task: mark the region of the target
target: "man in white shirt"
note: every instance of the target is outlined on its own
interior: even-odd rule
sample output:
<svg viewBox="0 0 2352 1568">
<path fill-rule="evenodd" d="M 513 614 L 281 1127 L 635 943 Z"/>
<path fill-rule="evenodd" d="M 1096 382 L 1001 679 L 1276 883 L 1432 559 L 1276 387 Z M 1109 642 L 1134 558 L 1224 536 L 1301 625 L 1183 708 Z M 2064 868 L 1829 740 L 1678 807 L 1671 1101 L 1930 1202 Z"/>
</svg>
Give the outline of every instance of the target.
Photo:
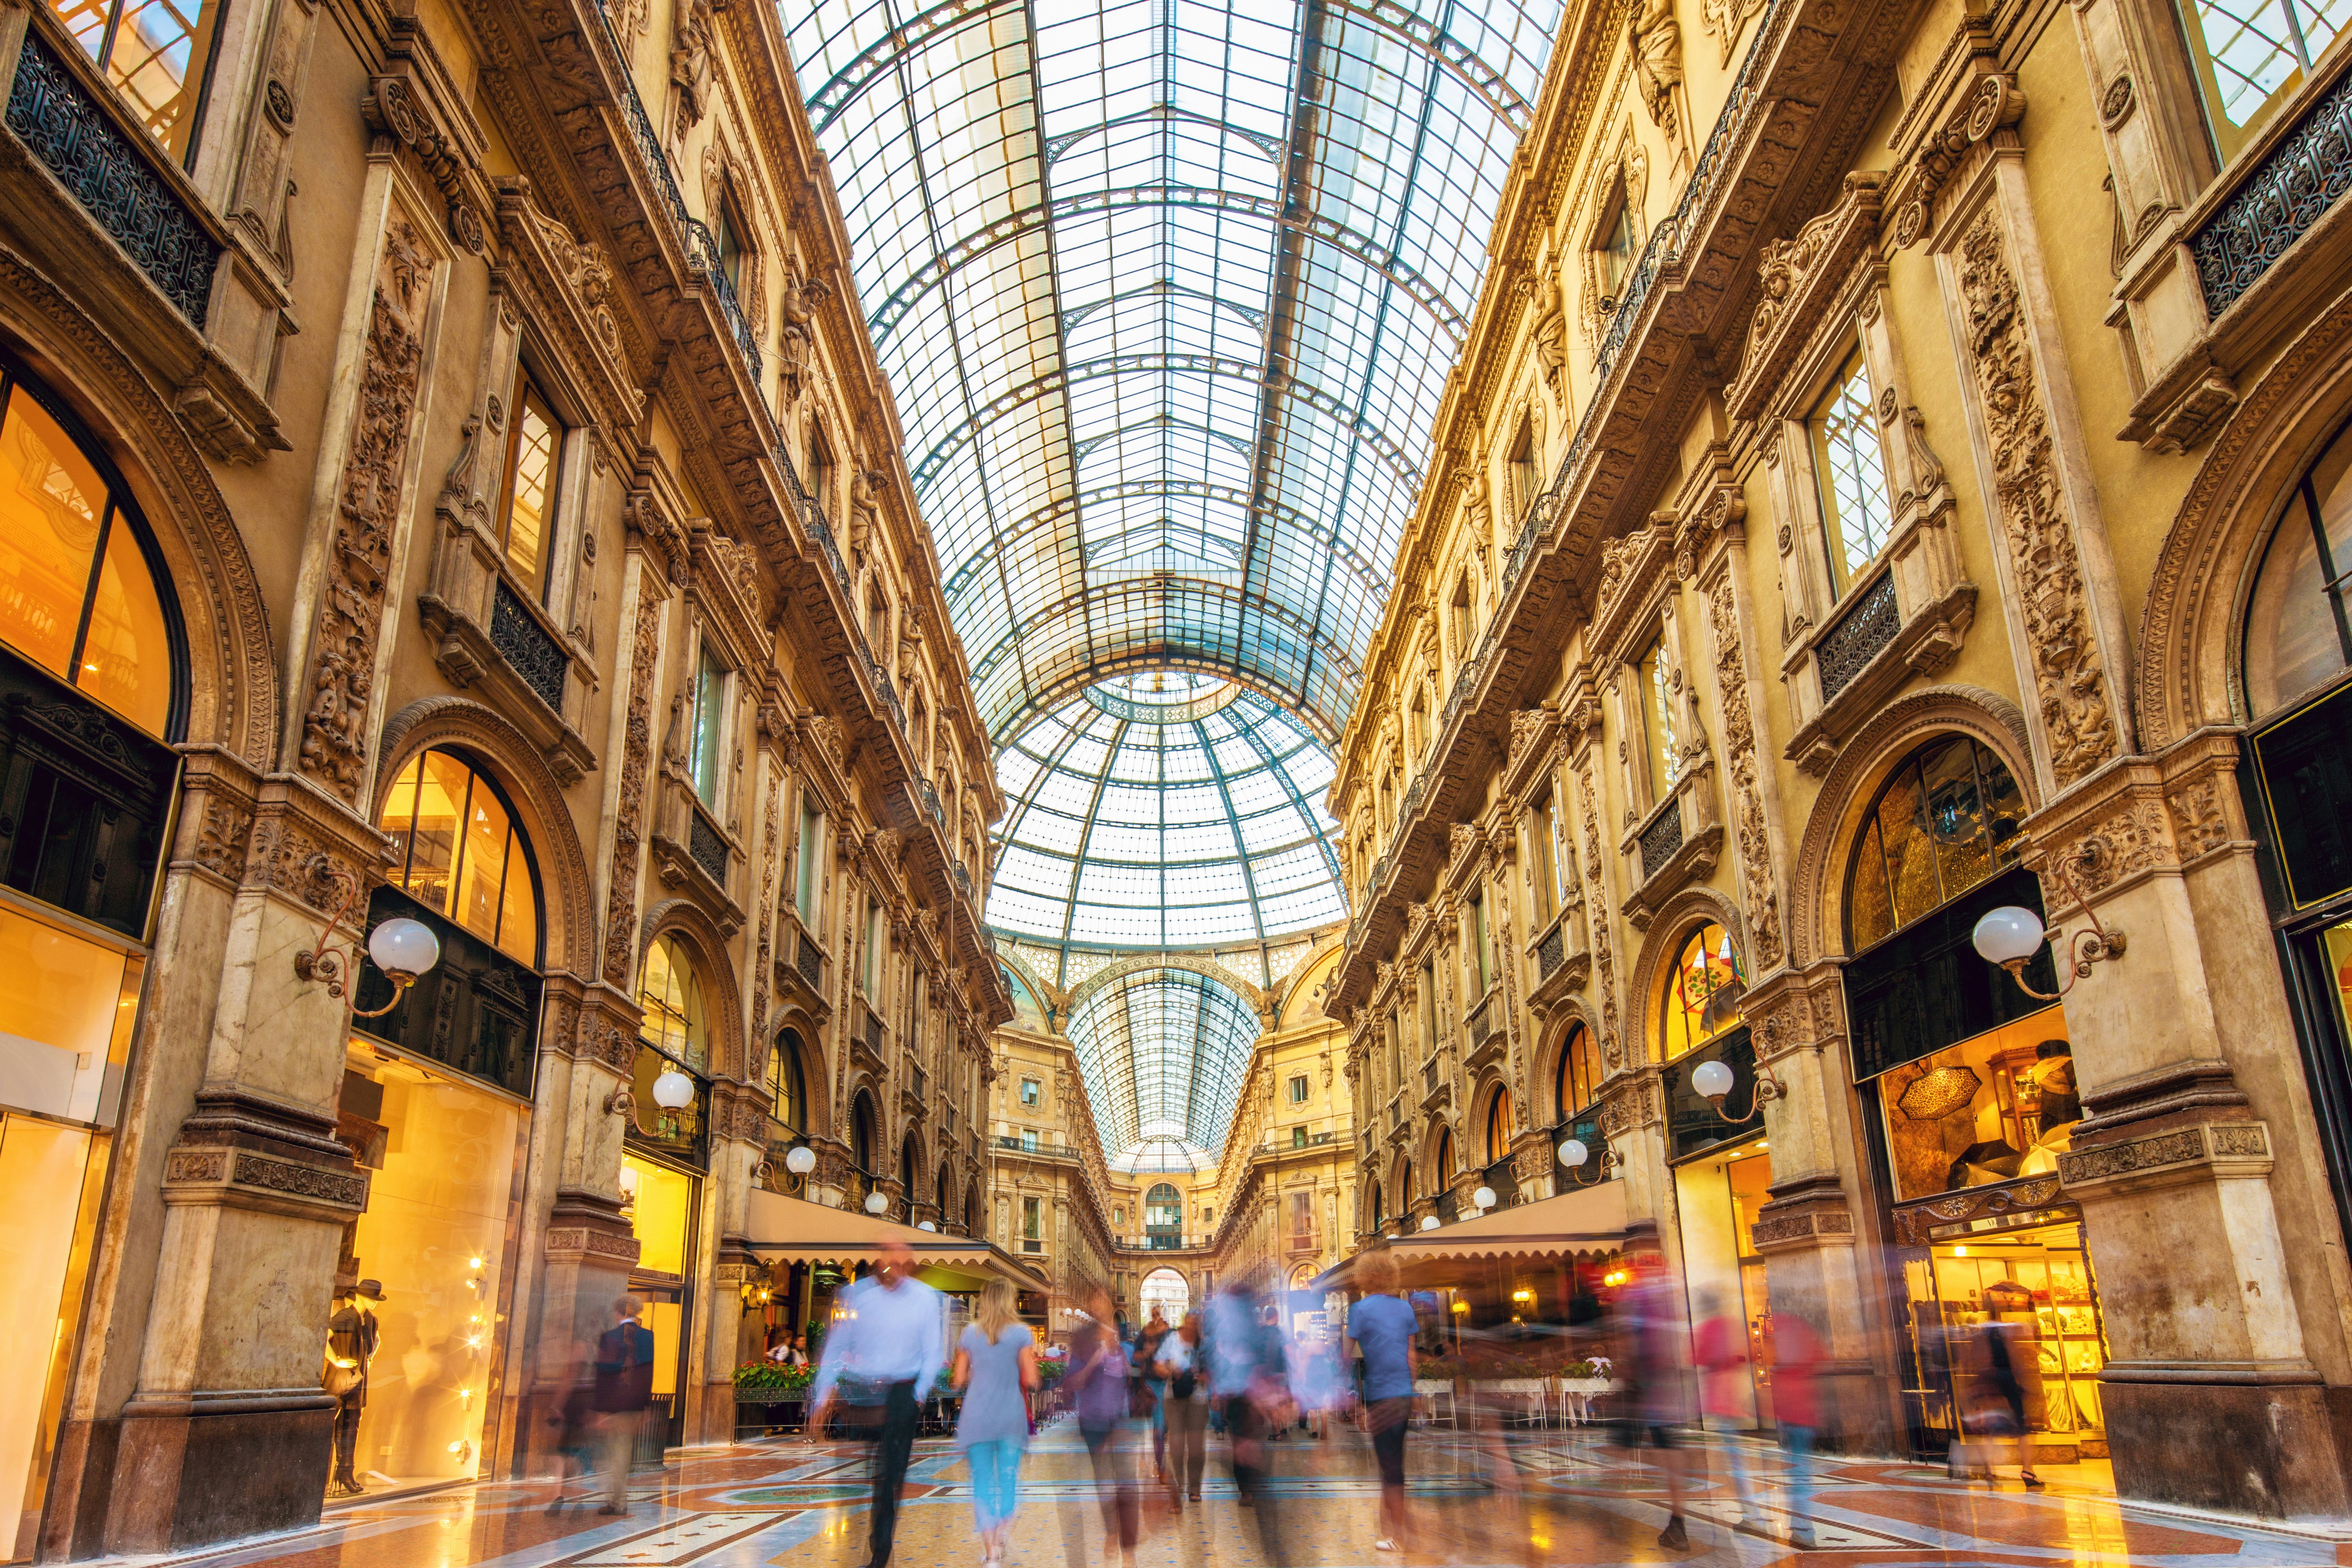
<svg viewBox="0 0 2352 1568">
<path fill-rule="evenodd" d="M 904 1243 L 893 1238 L 882 1243 L 873 1274 L 852 1284 L 835 1297 L 836 1316 L 825 1335 L 808 1429 L 821 1435 L 837 1393 L 848 1409 L 849 1419 L 869 1432 L 875 1443 L 868 1568 L 885 1568 L 891 1554 L 898 1500 L 924 1399 L 935 1384 L 945 1362 L 943 1337 L 944 1297 L 914 1277 L 912 1258 Z"/>
</svg>

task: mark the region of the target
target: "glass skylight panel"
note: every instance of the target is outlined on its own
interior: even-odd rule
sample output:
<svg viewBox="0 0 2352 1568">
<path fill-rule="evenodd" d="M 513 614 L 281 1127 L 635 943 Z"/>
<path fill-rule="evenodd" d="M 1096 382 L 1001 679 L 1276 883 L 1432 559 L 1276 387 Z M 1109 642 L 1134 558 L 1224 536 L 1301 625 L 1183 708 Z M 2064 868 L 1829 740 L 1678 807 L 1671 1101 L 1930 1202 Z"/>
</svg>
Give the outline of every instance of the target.
<svg viewBox="0 0 2352 1568">
<path fill-rule="evenodd" d="M 905 421 L 908 454 L 951 584 L 950 611 L 973 663 L 984 721 L 1003 739 L 1093 671 L 1160 646 L 1252 675 L 1337 731 L 1354 699 L 1354 677 L 1417 475 L 1361 473 L 1367 451 L 1383 469 L 1424 448 L 1440 386 L 1475 300 L 1485 233 L 1559 17 L 1557 4 L 1248 11 L 1192 0 L 1038 0 L 953 13 L 898 0 L 829 0 L 779 10 L 856 241 L 854 279 Z M 1161 492 L 1160 514 L 1213 532 L 1202 484 L 1233 489 L 1227 539 L 1255 538 L 1261 558 L 1230 566 L 1193 540 L 1090 556 L 1076 548 L 1139 526 L 1128 507 L 1096 527 L 1101 486 Z M 1314 168 L 1290 168 L 1304 24 L 1319 31 Z M 1293 263 L 1277 278 L 1281 212 L 1297 202 L 1343 232 L 1292 238 Z M 1264 325 L 1279 308 L 1297 324 L 1280 388 L 1269 385 Z M 1044 536 L 1016 567 L 970 572 L 1018 531 Z M 1485 89 L 1442 56 L 1466 48 L 1507 85 Z M 1132 433 L 1156 418 L 1227 433 L 1230 442 L 1167 430 Z M 1130 587 L 1155 572 L 1179 574 L 1166 590 Z M 985 226 L 1010 216 L 1013 232 L 976 244 Z M 1209 374 L 1187 355 L 1216 360 L 1242 373 Z"/>
</svg>

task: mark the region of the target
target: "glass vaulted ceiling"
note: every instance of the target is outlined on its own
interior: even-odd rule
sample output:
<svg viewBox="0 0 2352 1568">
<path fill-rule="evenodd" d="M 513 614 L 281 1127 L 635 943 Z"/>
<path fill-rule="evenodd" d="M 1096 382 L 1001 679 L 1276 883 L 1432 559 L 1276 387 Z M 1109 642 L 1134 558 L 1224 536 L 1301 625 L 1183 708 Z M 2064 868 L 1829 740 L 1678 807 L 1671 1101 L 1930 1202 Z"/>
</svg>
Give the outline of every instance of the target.
<svg viewBox="0 0 2352 1568">
<path fill-rule="evenodd" d="M 982 718 L 1000 742 L 1108 674 L 1153 666 L 1218 669 L 1286 702 L 1328 740 L 1344 725 L 1417 484 L 1435 406 L 1473 311 L 1501 184 L 1538 90 L 1559 9 L 1557 0 L 1314 0 L 1302 4 L 1040 0 L 784 0 L 779 14 L 856 245 L 855 285 L 907 426 L 907 460 L 948 575 L 950 609 L 971 661 Z"/>
<path fill-rule="evenodd" d="M 1334 774 L 1329 755 L 1296 718 L 1258 692 L 1212 676 L 1158 672 L 1118 677 L 1087 689 L 1077 701 L 1034 718 L 1000 751 L 997 773 L 1009 799 L 987 910 L 992 925 L 1062 943 L 1174 949 L 1251 942 L 1346 918 L 1334 826 L 1321 804 Z"/>
<path fill-rule="evenodd" d="M 1223 1144 L 1259 1029 L 1256 1015 L 1238 994 L 1213 979 L 1186 970 L 1158 968 L 1119 976 L 1087 996 L 1074 1012 L 1067 1026 L 1104 1150 L 1120 1170 L 1169 1170 L 1212 1163 Z"/>
</svg>

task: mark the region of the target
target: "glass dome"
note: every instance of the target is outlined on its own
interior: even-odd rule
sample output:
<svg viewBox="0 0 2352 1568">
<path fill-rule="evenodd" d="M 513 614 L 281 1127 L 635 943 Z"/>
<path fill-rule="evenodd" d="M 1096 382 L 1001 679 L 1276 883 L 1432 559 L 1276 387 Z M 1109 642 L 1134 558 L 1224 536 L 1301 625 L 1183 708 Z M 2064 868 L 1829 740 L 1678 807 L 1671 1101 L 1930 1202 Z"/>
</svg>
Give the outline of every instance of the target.
<svg viewBox="0 0 2352 1568">
<path fill-rule="evenodd" d="M 1297 718 L 1258 692 L 1206 674 L 1156 670 L 1104 681 L 1024 727 L 998 754 L 998 778 L 1012 804 L 1001 828 L 987 919 L 997 928 L 1064 942 L 1143 948 L 1186 947 L 1269 938 L 1343 920 L 1348 911 L 1332 822 L 1322 805 L 1335 771 L 1329 753 Z"/>
</svg>

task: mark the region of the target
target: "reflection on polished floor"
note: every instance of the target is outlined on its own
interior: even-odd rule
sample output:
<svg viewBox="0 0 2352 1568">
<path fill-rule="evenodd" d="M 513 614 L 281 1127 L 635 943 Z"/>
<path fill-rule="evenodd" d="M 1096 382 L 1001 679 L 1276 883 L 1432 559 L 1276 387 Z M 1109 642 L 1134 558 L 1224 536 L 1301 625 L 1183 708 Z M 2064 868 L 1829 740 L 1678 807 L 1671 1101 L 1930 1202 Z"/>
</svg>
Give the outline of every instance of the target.
<svg viewBox="0 0 2352 1568">
<path fill-rule="evenodd" d="M 1592 1432 L 1535 1432 L 1511 1441 L 1522 1504 L 1490 1480 L 1491 1449 L 1444 1430 L 1416 1432 L 1411 1456 L 1415 1538 L 1404 1558 L 1374 1551 L 1377 1480 L 1361 1435 L 1337 1426 L 1328 1441 L 1288 1440 L 1276 1449 L 1288 1560 L 1303 1568 L 1348 1565 L 1701 1563 L 1754 1568 L 1780 1564 L 2193 1564 L 2226 1560 L 2252 1568 L 2352 1563 L 2352 1535 L 2272 1529 L 2116 1501 L 2101 1466 L 2042 1467 L 2047 1491 L 1950 1481 L 1937 1469 L 1871 1461 L 1829 1462 L 1819 1468 L 1815 1551 L 1798 1552 L 1785 1543 L 1786 1513 L 1773 1507 L 1780 1541 L 1734 1533 L 1723 1437 L 1708 1438 L 1709 1478 L 1693 1509 L 1687 1552 L 1662 1552 L 1655 1540 L 1666 1516 L 1660 1479 Z M 340 1507 L 314 1529 L 172 1561 L 214 1568 L 853 1568 L 866 1561 L 864 1456 L 856 1447 L 780 1440 L 674 1452 L 664 1468 L 635 1479 L 629 1518 L 598 1516 L 595 1498 L 551 1517 L 551 1482 L 500 1482 Z M 1026 1466 L 1010 1568 L 1075 1568 L 1108 1562 L 1087 1459 L 1075 1427 L 1064 1421 L 1036 1439 Z M 1172 1514 L 1149 1487 L 1139 1568 L 1252 1568 L 1267 1561 L 1255 1524 L 1233 1493 L 1223 1440 L 1213 1437 L 1205 1500 Z M 894 1563 L 911 1568 L 977 1563 L 966 1468 L 944 1439 L 925 1439 L 910 1469 Z M 1752 1445 L 1749 1458 L 1777 1479 L 1778 1454 Z"/>
</svg>

